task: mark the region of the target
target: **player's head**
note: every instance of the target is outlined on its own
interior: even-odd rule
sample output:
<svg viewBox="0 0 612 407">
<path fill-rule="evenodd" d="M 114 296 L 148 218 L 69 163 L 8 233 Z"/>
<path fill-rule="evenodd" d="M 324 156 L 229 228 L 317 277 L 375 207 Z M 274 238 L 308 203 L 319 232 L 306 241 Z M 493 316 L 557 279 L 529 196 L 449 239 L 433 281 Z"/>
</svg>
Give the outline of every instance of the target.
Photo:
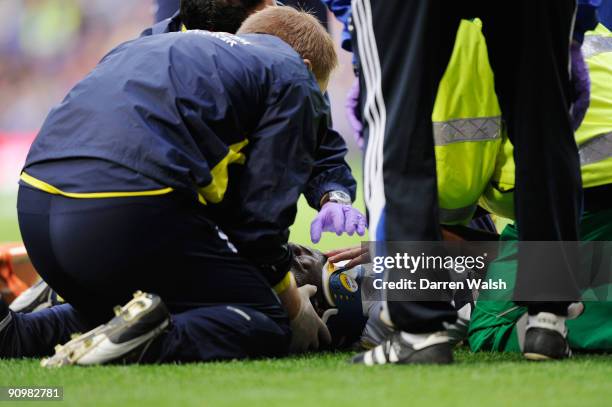
<svg viewBox="0 0 612 407">
<path fill-rule="evenodd" d="M 361 289 L 365 274 L 364 266 L 357 266 L 351 269 L 339 268 L 334 265 L 329 265 L 325 256 L 319 251 L 295 244 L 289 244 L 294 255 L 291 269 L 298 286 L 308 284 L 315 285 L 317 289 L 317 294 L 310 299 L 317 313 L 326 323 L 332 336 L 333 347 L 342 347 L 350 345 L 360 338 L 366 319 L 363 306 Z"/>
<path fill-rule="evenodd" d="M 249 15 L 270 5 L 276 5 L 276 0 L 181 0 L 180 5 L 180 17 L 183 24 L 189 29 L 197 29 L 221 32 L 235 33 L 243 22 Z"/>
<path fill-rule="evenodd" d="M 296 281 L 299 287 L 306 284 L 316 285 L 319 289 L 321 286 L 321 270 L 327 260 L 325 256 L 318 250 L 297 244 L 289 243 L 289 246 L 294 255 L 293 259 L 292 270 L 296 278 Z"/>
<path fill-rule="evenodd" d="M 321 271 L 327 260 L 325 256 L 319 251 L 300 245 L 290 243 L 289 245 L 294 255 L 291 270 L 295 277 L 298 287 L 308 284 L 313 285 L 317 287 L 317 294 L 311 300 L 313 306 L 320 316 L 326 309 L 330 308 L 327 304 L 324 296 Z"/>
<path fill-rule="evenodd" d="M 312 71 L 320 85 L 321 90 L 325 91 L 332 71 L 338 65 L 338 59 L 332 39 L 325 29 L 315 17 L 306 12 L 296 10 L 290 7 L 279 6 L 266 8 L 248 17 L 238 31 L 239 34 L 257 33 L 274 35 L 286 42 L 301 56 Z"/>
</svg>

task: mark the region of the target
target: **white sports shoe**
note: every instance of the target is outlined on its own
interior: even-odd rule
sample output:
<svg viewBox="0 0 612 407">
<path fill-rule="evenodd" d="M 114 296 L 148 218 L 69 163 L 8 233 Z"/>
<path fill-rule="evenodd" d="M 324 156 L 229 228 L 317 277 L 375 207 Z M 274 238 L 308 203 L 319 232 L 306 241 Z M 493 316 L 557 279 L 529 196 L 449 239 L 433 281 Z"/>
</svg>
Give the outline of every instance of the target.
<svg viewBox="0 0 612 407">
<path fill-rule="evenodd" d="M 84 334 L 77 336 L 66 344 L 57 346 L 55 355 L 47 359 L 43 359 L 41 363 L 42 367 L 58 367 L 66 365 L 94 365 L 115 362 L 138 362 L 150 344 L 169 325 L 170 317 L 167 309 L 158 295 L 136 292 L 133 299 L 123 307 L 115 307 L 116 316 L 108 322 Z"/>
<path fill-rule="evenodd" d="M 30 287 L 18 296 L 10 305 L 11 310 L 18 313 L 28 313 L 37 311 L 48 308 L 52 306 L 60 304 L 63 302 L 59 297 L 44 280 L 40 279 L 37 283 Z"/>
</svg>

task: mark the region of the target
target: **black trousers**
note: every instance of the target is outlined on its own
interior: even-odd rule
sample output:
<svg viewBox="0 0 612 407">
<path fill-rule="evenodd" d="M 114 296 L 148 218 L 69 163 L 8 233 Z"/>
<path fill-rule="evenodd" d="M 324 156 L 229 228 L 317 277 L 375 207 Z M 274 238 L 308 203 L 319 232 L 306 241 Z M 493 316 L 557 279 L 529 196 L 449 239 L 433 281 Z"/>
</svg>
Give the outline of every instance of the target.
<svg viewBox="0 0 612 407">
<path fill-rule="evenodd" d="M 434 148 L 431 116 L 439 82 L 447 66 L 453 47 L 460 19 L 478 17 L 482 20 L 495 80 L 496 90 L 509 136 L 514 146 L 516 165 L 516 214 L 521 240 L 558 241 L 578 241 L 578 220 L 581 209 L 581 182 L 578 153 L 570 121 L 569 43 L 575 8 L 575 0 L 509 0 L 495 1 L 473 0 L 353 0 L 353 18 L 360 68 L 364 123 L 368 142 L 365 160 L 365 192 L 370 218 L 370 230 L 377 240 L 400 241 L 435 241 L 440 239 Z M 544 268 L 540 257 L 537 270 L 530 262 L 535 255 L 524 249 L 520 255 L 517 291 L 542 302 L 530 304 L 530 312 L 545 310 L 562 315 L 568 303 L 546 301 L 556 293 L 539 292 L 553 278 L 562 286 L 568 300 L 579 295 L 573 275 L 577 262 L 575 254 L 564 245 L 542 255 L 548 259 Z M 454 310 L 446 302 L 388 302 L 391 319 L 398 328 L 412 332 L 425 332 L 442 329 L 442 322 L 455 320 Z"/>
<path fill-rule="evenodd" d="M 278 298 L 257 267 L 236 253 L 227 239 L 193 198 L 176 193 L 161 196 L 97 199 L 72 199 L 46 193 L 23 186 L 19 188 L 18 205 L 19 224 L 23 240 L 33 264 L 43 279 L 84 317 L 94 324 L 105 322 L 113 315 L 113 306 L 128 302 L 136 290 L 158 294 L 174 314 L 199 308 L 229 305 L 251 309 L 264 315 L 288 332 L 288 318 Z"/>
</svg>

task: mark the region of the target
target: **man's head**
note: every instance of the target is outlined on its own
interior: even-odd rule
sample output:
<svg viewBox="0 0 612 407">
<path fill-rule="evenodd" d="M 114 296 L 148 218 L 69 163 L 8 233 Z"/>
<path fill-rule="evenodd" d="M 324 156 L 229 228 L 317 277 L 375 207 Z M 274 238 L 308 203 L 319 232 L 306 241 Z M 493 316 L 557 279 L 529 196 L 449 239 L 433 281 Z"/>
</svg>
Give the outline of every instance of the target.
<svg viewBox="0 0 612 407">
<path fill-rule="evenodd" d="M 253 13 L 266 7 L 276 5 L 276 0 L 181 0 L 180 5 L 180 19 L 187 29 L 198 29 L 219 32 L 235 33 L 246 18 Z"/>
<path fill-rule="evenodd" d="M 238 34 L 258 33 L 277 36 L 291 46 L 304 60 L 306 64 L 312 71 L 320 85 L 322 91 L 326 90 L 331 73 L 338 63 L 338 57 L 331 37 L 317 19 L 309 13 L 298 11 L 291 7 L 269 7 L 253 14 L 246 19 L 238 31 Z"/>
<path fill-rule="evenodd" d="M 310 299 L 315 309 L 320 316 L 325 310 L 330 308 L 325 299 L 323 291 L 322 274 L 322 270 L 327 260 L 325 256 L 320 251 L 296 244 L 289 244 L 294 256 L 291 270 L 294 275 L 298 287 L 308 284 L 313 285 L 317 287 L 317 294 Z"/>
<path fill-rule="evenodd" d="M 349 346 L 359 339 L 367 319 L 365 316 L 361 290 L 365 275 L 365 270 L 361 265 L 350 269 L 338 268 L 328 268 L 327 259 L 320 251 L 299 245 L 290 243 L 289 245 L 294 255 L 291 270 L 299 287 L 308 284 L 317 286 L 317 293 L 311 298 L 311 302 L 318 315 L 325 320 L 332 336 L 332 347 L 344 347 Z"/>
</svg>

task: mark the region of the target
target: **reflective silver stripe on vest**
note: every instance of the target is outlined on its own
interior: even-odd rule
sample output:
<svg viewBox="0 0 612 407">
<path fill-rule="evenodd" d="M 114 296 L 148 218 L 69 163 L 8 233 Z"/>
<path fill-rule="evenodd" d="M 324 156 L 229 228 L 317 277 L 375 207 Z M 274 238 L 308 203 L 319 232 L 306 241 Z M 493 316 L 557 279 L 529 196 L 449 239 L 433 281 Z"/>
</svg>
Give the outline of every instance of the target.
<svg viewBox="0 0 612 407">
<path fill-rule="evenodd" d="M 589 58 L 602 53 L 608 52 L 612 52 L 612 37 L 603 36 L 599 35 L 586 35 L 582 47 L 582 51 L 585 58 Z"/>
<path fill-rule="evenodd" d="M 477 204 L 473 204 L 466 207 L 453 209 L 439 208 L 440 223 L 462 222 L 471 218 L 475 212 L 477 208 Z"/>
<path fill-rule="evenodd" d="M 612 131 L 598 136 L 588 141 L 580 146 L 579 147 L 580 162 L 582 166 L 595 163 L 612 157 Z"/>
<path fill-rule="evenodd" d="M 450 120 L 443 122 L 433 122 L 434 141 L 436 146 L 442 146 L 458 142 L 475 141 L 480 141 L 493 140 L 501 137 L 501 116 L 488 117 Z"/>
</svg>

